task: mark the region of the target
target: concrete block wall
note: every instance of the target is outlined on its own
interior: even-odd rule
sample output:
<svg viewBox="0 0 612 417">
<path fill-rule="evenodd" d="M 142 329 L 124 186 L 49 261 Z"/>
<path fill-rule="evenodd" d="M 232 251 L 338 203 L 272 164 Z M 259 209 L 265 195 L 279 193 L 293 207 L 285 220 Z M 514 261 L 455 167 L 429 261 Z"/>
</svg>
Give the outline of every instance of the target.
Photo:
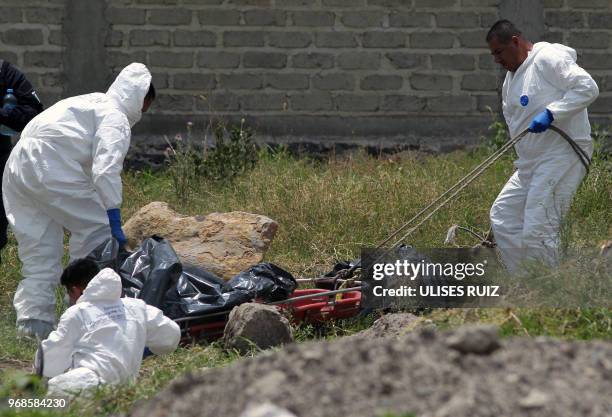
<svg viewBox="0 0 612 417">
<path fill-rule="evenodd" d="M 236 121 L 245 117 L 264 141 L 292 141 L 402 143 L 416 147 L 437 149 L 479 139 L 491 121 L 490 111 L 499 112 L 499 87 L 504 74 L 493 62 L 484 38 L 490 25 L 502 16 L 516 22 L 534 40 L 560 41 L 578 49 L 581 64 L 598 80 L 602 97 L 590 108 L 594 120 L 612 124 L 612 2 L 608 0 L 84 0 L 3 0 L 0 16 L 0 56 L 14 61 L 28 73 L 50 105 L 58 96 L 103 89 L 124 65 L 138 60 L 151 68 L 158 91 L 158 101 L 135 130 L 136 136 L 175 135 L 190 120 L 203 129 L 213 117 Z M 82 68 L 83 62 L 90 62 L 90 68 Z"/>
<path fill-rule="evenodd" d="M 53 103 L 62 97 L 64 84 L 63 79 L 63 61 L 64 43 L 63 27 L 65 4 L 65 0 L 1 0 L 0 5 L 0 58 L 10 62 L 23 71 L 34 85 L 44 103 Z"/>
</svg>

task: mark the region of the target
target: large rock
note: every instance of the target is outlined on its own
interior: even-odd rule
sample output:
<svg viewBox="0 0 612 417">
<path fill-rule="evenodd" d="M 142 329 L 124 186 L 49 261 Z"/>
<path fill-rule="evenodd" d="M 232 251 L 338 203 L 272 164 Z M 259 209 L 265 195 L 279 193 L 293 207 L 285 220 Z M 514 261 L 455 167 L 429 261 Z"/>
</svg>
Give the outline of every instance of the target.
<svg viewBox="0 0 612 417">
<path fill-rule="evenodd" d="M 166 202 L 153 202 L 143 207 L 125 223 L 124 228 L 130 246 L 137 246 L 143 239 L 155 234 L 168 239 L 182 261 L 203 267 L 226 279 L 230 279 L 235 275 L 253 265 L 261 262 L 278 228 L 278 224 L 268 217 L 244 212 L 212 213 L 205 216 L 188 216 L 182 215 L 169 208 Z"/>
<path fill-rule="evenodd" d="M 242 353 L 248 352 L 252 347 L 256 347 L 260 349 L 265 349 L 293 342 L 293 336 L 289 322 L 275 307 L 256 303 L 246 303 L 232 309 L 224 331 L 224 345 L 226 349 L 235 349 Z"/>
</svg>

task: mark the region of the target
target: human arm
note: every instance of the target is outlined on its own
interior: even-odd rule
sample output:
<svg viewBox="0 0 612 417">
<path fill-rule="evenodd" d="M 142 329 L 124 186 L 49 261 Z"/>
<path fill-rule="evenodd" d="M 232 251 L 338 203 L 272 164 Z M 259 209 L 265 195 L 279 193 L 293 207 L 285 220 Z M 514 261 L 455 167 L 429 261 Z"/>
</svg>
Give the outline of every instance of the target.
<svg viewBox="0 0 612 417">
<path fill-rule="evenodd" d="M 13 89 L 13 93 L 17 99 L 18 103 L 14 108 L 7 110 L 0 108 L 0 123 L 7 126 L 15 131 L 22 131 L 29 121 L 43 110 L 43 106 L 38 98 L 32 85 L 23 74 L 9 63 L 5 61 L 0 68 L 0 75 L 2 91 L 4 92 L 8 89 Z"/>
<path fill-rule="evenodd" d="M 162 311 L 155 307 L 146 304 L 146 321 L 147 339 L 145 344 L 151 352 L 158 355 L 170 353 L 176 349 L 180 340 L 180 329 L 177 323 L 163 315 Z"/>
<path fill-rule="evenodd" d="M 564 95 L 559 99 L 548 104 L 546 107 L 550 112 L 553 119 L 559 121 L 570 117 L 585 109 L 589 105 L 598 97 L 599 91 L 597 84 L 589 74 L 575 62 L 573 58 L 567 53 L 555 53 L 547 51 L 537 58 L 536 64 L 552 85 L 564 92 Z"/>
<path fill-rule="evenodd" d="M 41 345 L 44 368 L 42 370 L 42 375 L 51 378 L 65 372 L 72 364 L 72 357 L 76 343 L 84 332 L 82 323 L 79 317 L 76 309 L 70 308 L 63 314 L 57 327 Z"/>
</svg>

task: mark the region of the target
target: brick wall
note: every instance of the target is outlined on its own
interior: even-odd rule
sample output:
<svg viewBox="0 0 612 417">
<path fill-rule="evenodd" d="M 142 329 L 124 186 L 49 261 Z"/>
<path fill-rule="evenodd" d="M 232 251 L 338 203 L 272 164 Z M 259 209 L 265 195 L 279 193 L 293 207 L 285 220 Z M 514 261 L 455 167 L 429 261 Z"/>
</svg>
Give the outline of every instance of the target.
<svg viewBox="0 0 612 417">
<path fill-rule="evenodd" d="M 505 0 L 107 0 L 105 13 L 81 18 L 103 21 L 107 30 L 101 44 L 91 47 L 104 49 L 103 65 L 98 66 L 108 82 L 125 65 L 136 60 L 150 66 L 159 94 L 153 111 L 135 130 L 140 135 L 177 133 L 189 120 L 203 127 L 212 116 L 227 119 L 246 118 L 266 140 L 378 141 L 401 142 L 421 147 L 478 139 L 490 121 L 489 109 L 499 110 L 498 86 L 504 74 L 494 64 L 484 40 L 487 29 L 502 15 L 518 22 L 540 22 L 543 30 L 538 40 L 559 41 L 578 49 L 581 64 L 596 77 L 603 94 L 590 110 L 594 118 L 612 124 L 612 2 L 608 0 L 545 0 L 524 2 Z M 50 101 L 68 90 L 61 85 L 62 65 L 62 27 L 67 34 L 78 11 L 62 21 L 62 8 L 78 7 L 84 0 L 22 0 L 0 12 L 0 55 L 21 65 Z M 509 6 L 513 6 L 513 16 L 503 15 Z M 80 77 L 68 77 L 67 84 Z"/>
</svg>

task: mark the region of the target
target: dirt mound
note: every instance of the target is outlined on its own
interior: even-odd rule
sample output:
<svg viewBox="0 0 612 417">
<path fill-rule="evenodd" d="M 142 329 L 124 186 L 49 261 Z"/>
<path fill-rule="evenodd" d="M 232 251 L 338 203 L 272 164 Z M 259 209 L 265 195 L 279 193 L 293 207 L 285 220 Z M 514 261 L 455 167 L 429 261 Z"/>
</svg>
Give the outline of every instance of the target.
<svg viewBox="0 0 612 417">
<path fill-rule="evenodd" d="M 400 338 L 345 338 L 330 342 L 317 342 L 289 345 L 280 351 L 263 353 L 254 358 L 237 362 L 227 367 L 211 369 L 178 379 L 154 398 L 131 413 L 132 417 L 152 417 L 239 416 L 247 406 L 268 401 L 290 411 L 299 417 L 381 416 L 388 412 L 399 414 L 412 413 L 417 417 L 539 416 L 612 416 L 612 343 L 604 341 L 571 342 L 542 338 L 518 338 L 499 340 L 495 332 L 486 327 L 473 327 L 442 333 L 426 328 Z"/>
</svg>

